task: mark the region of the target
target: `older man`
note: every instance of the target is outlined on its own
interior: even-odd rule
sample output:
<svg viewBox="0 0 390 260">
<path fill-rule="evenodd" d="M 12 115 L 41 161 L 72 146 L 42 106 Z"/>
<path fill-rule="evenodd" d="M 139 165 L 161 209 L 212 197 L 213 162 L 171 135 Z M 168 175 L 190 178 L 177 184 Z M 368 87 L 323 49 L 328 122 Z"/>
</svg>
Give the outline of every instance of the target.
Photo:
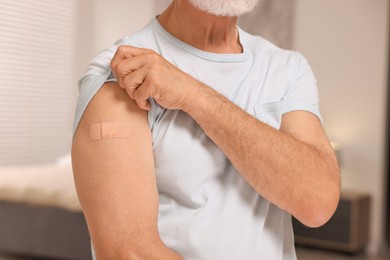
<svg viewBox="0 0 390 260">
<path fill-rule="evenodd" d="M 76 186 L 98 259 L 235 259 L 295 259 L 291 214 L 307 226 L 315 227 L 324 224 L 332 215 L 337 205 L 339 196 L 339 172 L 335 156 L 322 127 L 319 113 L 316 81 L 306 60 L 298 53 L 280 49 L 264 39 L 250 35 L 236 26 L 237 16 L 251 10 L 259 0 L 175 0 L 164 12 L 133 36 L 124 38 L 112 47 L 102 52 L 92 61 L 80 82 L 80 93 L 75 121 L 73 149 L 73 162 Z"/>
</svg>

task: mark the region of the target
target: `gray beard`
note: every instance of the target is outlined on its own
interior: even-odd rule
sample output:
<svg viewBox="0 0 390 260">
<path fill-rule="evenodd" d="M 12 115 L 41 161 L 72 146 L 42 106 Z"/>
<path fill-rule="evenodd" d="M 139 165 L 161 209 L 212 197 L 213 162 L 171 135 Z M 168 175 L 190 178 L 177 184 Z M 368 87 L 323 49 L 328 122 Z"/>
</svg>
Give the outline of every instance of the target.
<svg viewBox="0 0 390 260">
<path fill-rule="evenodd" d="M 256 5 L 260 0 L 188 0 L 192 5 L 201 10 L 213 15 L 220 16 L 224 16 L 235 17 L 251 11 Z"/>
</svg>

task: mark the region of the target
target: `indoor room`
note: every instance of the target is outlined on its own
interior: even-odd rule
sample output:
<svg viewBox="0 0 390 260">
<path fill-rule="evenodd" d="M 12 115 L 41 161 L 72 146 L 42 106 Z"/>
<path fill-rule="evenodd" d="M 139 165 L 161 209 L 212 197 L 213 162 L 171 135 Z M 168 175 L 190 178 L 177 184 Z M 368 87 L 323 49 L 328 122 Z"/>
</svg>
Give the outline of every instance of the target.
<svg viewBox="0 0 390 260">
<path fill-rule="evenodd" d="M 148 33 L 153 24 L 166 34 L 161 39 L 152 34 L 153 44 L 146 39 L 145 48 L 156 45 L 162 56 L 168 60 L 177 53 L 163 44 L 176 41 L 183 52 L 170 68 L 177 67 L 189 74 L 202 76 L 202 66 L 215 63 L 212 58 L 223 54 L 196 48 L 157 22 L 166 18 L 164 9 L 174 13 L 180 5 L 190 5 L 191 0 L 173 0 L 178 5 L 170 8 L 171 0 L 0 0 L 0 260 L 42 259 L 92 259 L 90 228 L 98 217 L 89 217 L 97 211 L 89 203 L 90 196 L 101 187 L 89 176 L 83 179 L 78 172 L 88 166 L 88 158 L 97 153 L 96 162 L 116 157 L 121 149 L 111 151 L 110 156 L 93 149 L 81 156 L 86 161 L 74 163 L 77 152 L 71 156 L 72 144 L 76 131 L 80 131 L 87 119 L 82 116 L 90 101 L 103 84 L 117 84 L 126 90 L 124 95 L 135 104 L 132 93 L 142 86 L 143 80 L 134 89 L 122 86 L 126 81 L 108 67 L 118 45 L 142 42 L 138 36 Z M 310 113 L 310 117 L 320 122 L 335 153 L 340 174 L 341 194 L 329 220 L 316 227 L 310 227 L 307 223 L 282 212 L 283 204 L 269 202 L 264 214 L 274 211 L 285 215 L 293 233 L 289 241 L 295 244 L 296 259 L 346 259 L 377 260 L 390 259 L 390 184 L 388 158 L 390 139 L 389 131 L 390 113 L 389 99 L 390 79 L 390 2 L 386 0 L 268 0 L 250 1 L 259 3 L 250 11 L 239 16 L 235 31 L 241 53 L 225 55 L 230 58 L 236 55 L 248 63 L 241 69 L 258 64 L 276 53 L 290 53 L 283 66 L 290 66 L 296 57 L 301 57 L 298 66 L 294 63 L 290 72 L 284 67 L 269 71 L 276 66 L 281 66 L 274 58 L 259 77 L 277 77 L 268 84 L 285 84 L 277 73 L 284 73 L 289 80 L 315 76 L 311 83 L 317 89 L 319 113 Z M 152 131 L 151 147 L 157 171 L 167 166 L 158 158 L 157 153 L 172 150 L 172 154 L 164 154 L 161 158 L 178 158 L 174 168 L 167 172 L 174 175 L 183 168 L 206 172 L 202 161 L 196 161 L 196 152 L 220 150 L 223 156 L 211 155 L 204 160 L 211 164 L 228 163 L 232 168 L 247 169 L 230 149 L 236 139 L 214 136 L 213 127 L 207 128 L 214 120 L 191 119 L 204 135 L 197 146 L 191 145 L 200 134 L 198 130 L 185 134 L 180 131 L 192 115 L 179 108 L 166 108 L 149 90 L 146 102 L 151 108 L 143 114 Z M 270 98 L 263 106 L 255 104 L 254 113 L 248 111 L 252 103 L 257 101 L 249 92 L 248 105 L 233 101 L 250 115 L 249 121 L 254 118 L 276 135 L 285 128 L 281 121 L 288 112 L 303 110 L 298 105 L 286 112 L 289 94 L 278 100 Z M 163 203 L 190 208 L 178 191 L 162 190 L 159 186 L 171 181 L 189 192 L 193 187 L 188 184 L 192 179 L 162 180 L 163 174 L 150 181 L 157 181 L 160 211 Z M 115 136 L 105 136 L 104 128 L 112 127 L 112 119 L 107 120 L 94 133 L 91 125 L 89 134 L 94 143 L 122 140 L 130 136 L 122 132 L 129 129 L 128 125 L 116 123 Z M 268 194 L 256 180 L 236 174 L 244 183 L 223 178 L 223 184 L 231 181 L 242 189 L 248 185 L 255 202 L 273 200 L 273 190 Z M 198 242 L 192 235 L 181 243 L 212 244 L 211 240 L 230 236 L 240 240 L 239 232 L 226 230 L 217 234 L 199 235 Z M 238 249 L 220 246 L 219 251 L 231 252 L 233 259 L 295 259 L 284 256 L 247 257 L 247 246 L 240 245 Z M 247 229 L 241 233 L 250 238 L 254 232 L 246 221 L 234 223 L 222 217 L 220 221 L 235 230 Z M 247 59 L 249 50 L 262 48 L 249 45 L 249 35 L 272 50 Z M 322 172 L 320 163 L 311 162 L 296 145 L 296 156 L 305 166 L 313 164 L 318 170 L 313 176 Z M 205 203 L 209 186 L 205 184 L 195 199 L 198 211 L 201 207 L 197 203 Z M 297 132 L 317 128 L 302 121 L 295 124 Z M 99 198 L 115 198 L 116 190 L 94 197 L 99 205 Z M 262 223 L 277 222 L 279 215 L 274 214 L 264 218 Z M 224 68 L 236 68 L 237 61 L 223 60 Z M 243 123 L 230 124 L 235 134 L 240 129 L 246 129 Z M 177 221 L 171 232 L 189 229 Z M 308 75 L 295 74 L 305 61 Z M 222 73 L 225 83 L 236 77 L 234 73 Z M 164 124 L 169 116 L 173 120 L 184 120 L 175 129 L 173 122 Z M 317 183 L 295 177 L 296 181 L 314 187 Z M 202 257 L 187 253 L 189 259 L 218 259 L 218 257 Z M 107 74 L 101 82 L 92 76 L 103 71 Z M 245 206 L 252 203 L 249 193 L 243 192 Z M 97 108 L 101 116 L 111 110 L 109 106 Z M 211 86 L 218 78 L 211 77 L 202 83 Z M 228 99 L 238 93 L 218 91 Z M 230 196 L 221 189 L 221 201 L 227 201 Z M 166 198 L 171 193 L 177 196 L 177 204 Z M 125 53 L 123 59 L 130 60 L 139 55 Z M 245 78 L 245 71 L 234 70 L 239 78 Z M 193 30 L 208 22 L 200 18 Z M 328 183 L 323 182 L 318 190 L 326 192 Z M 195 33 L 187 30 L 180 33 L 191 38 Z M 222 208 L 214 207 L 215 214 L 227 213 Z M 234 210 L 238 220 L 247 213 Z M 313 135 L 302 133 L 302 140 L 311 139 Z M 301 89 L 296 100 L 306 95 L 305 89 Z M 303 149 L 318 152 L 314 144 Z M 188 145 L 194 152 L 177 147 Z M 188 138 L 188 143 L 179 141 L 182 136 Z M 283 196 L 294 197 L 297 190 Z M 165 213 L 161 211 L 155 217 L 161 219 Z M 142 68 L 129 69 L 129 75 Z M 269 187 L 280 187 L 269 180 Z M 289 142 L 302 141 L 293 136 Z M 172 28 L 181 28 L 179 24 L 171 24 Z M 180 112 L 171 116 L 168 110 Z M 164 143 L 162 137 L 172 137 Z M 189 223 L 195 224 L 196 220 L 185 220 Z M 192 232 L 199 234 L 195 225 Z M 256 82 L 256 77 L 252 76 L 250 81 Z M 258 144 L 265 140 L 252 140 Z M 261 117 L 264 111 L 271 114 Z M 90 187 L 89 194 L 83 187 Z M 136 190 L 143 191 L 141 184 Z"/>
</svg>

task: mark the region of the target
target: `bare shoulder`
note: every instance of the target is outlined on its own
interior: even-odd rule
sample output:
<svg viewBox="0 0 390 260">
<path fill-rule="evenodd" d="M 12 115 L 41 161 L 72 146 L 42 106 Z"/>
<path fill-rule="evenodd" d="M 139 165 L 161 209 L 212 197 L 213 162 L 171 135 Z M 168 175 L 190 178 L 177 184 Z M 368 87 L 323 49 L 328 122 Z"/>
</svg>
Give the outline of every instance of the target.
<svg viewBox="0 0 390 260">
<path fill-rule="evenodd" d="M 116 121 L 131 120 L 135 124 L 139 124 L 144 125 L 147 121 L 147 113 L 139 108 L 133 100 L 129 98 L 125 91 L 118 86 L 117 83 L 112 82 L 104 84 L 90 102 L 81 120 L 79 128 L 100 121 Z"/>
</svg>

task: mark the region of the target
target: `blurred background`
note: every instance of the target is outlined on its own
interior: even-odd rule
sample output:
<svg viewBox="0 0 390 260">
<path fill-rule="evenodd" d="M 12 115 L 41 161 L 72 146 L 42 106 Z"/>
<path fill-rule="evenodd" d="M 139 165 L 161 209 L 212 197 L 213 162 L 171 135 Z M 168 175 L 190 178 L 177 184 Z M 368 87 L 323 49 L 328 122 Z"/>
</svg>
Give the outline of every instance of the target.
<svg viewBox="0 0 390 260">
<path fill-rule="evenodd" d="M 88 253 L 69 255 L 58 253 L 73 248 L 55 249 L 56 245 L 52 243 L 58 232 L 64 232 L 63 239 L 72 238 L 76 233 L 69 232 L 76 225 L 84 226 L 72 185 L 69 153 L 71 145 L 73 117 L 78 95 L 77 80 L 82 74 L 90 59 L 101 50 L 110 46 L 119 38 L 132 34 L 144 26 L 171 1 L 167 0 L 0 0 L 0 252 L 51 258 L 83 259 Z M 388 205 L 390 194 L 388 171 L 389 121 L 389 22 L 390 5 L 388 0 L 263 0 L 253 13 L 240 17 L 240 26 L 254 34 L 259 34 L 281 47 L 300 51 L 309 61 L 318 80 L 322 113 L 326 132 L 337 148 L 341 166 L 343 193 L 358 195 L 344 197 L 351 203 L 348 209 L 358 218 L 343 216 L 335 229 L 337 234 L 343 226 L 351 225 L 348 240 L 358 239 L 360 230 L 354 233 L 352 226 L 364 225 L 367 235 L 362 239 L 363 251 L 369 255 L 377 255 L 385 249 L 390 237 L 390 213 Z M 71 223 L 60 230 L 51 229 L 54 233 L 48 232 L 43 223 L 49 223 L 54 214 L 63 223 Z M 359 204 L 359 198 L 369 198 L 367 204 Z M 314 242 L 323 239 L 321 235 L 314 235 Z M 22 219 L 15 222 L 21 215 L 28 216 L 28 220 Z M 72 239 L 81 247 L 85 243 Z M 41 212 L 39 206 L 48 211 Z M 344 241 L 347 248 L 350 241 Z"/>
</svg>

